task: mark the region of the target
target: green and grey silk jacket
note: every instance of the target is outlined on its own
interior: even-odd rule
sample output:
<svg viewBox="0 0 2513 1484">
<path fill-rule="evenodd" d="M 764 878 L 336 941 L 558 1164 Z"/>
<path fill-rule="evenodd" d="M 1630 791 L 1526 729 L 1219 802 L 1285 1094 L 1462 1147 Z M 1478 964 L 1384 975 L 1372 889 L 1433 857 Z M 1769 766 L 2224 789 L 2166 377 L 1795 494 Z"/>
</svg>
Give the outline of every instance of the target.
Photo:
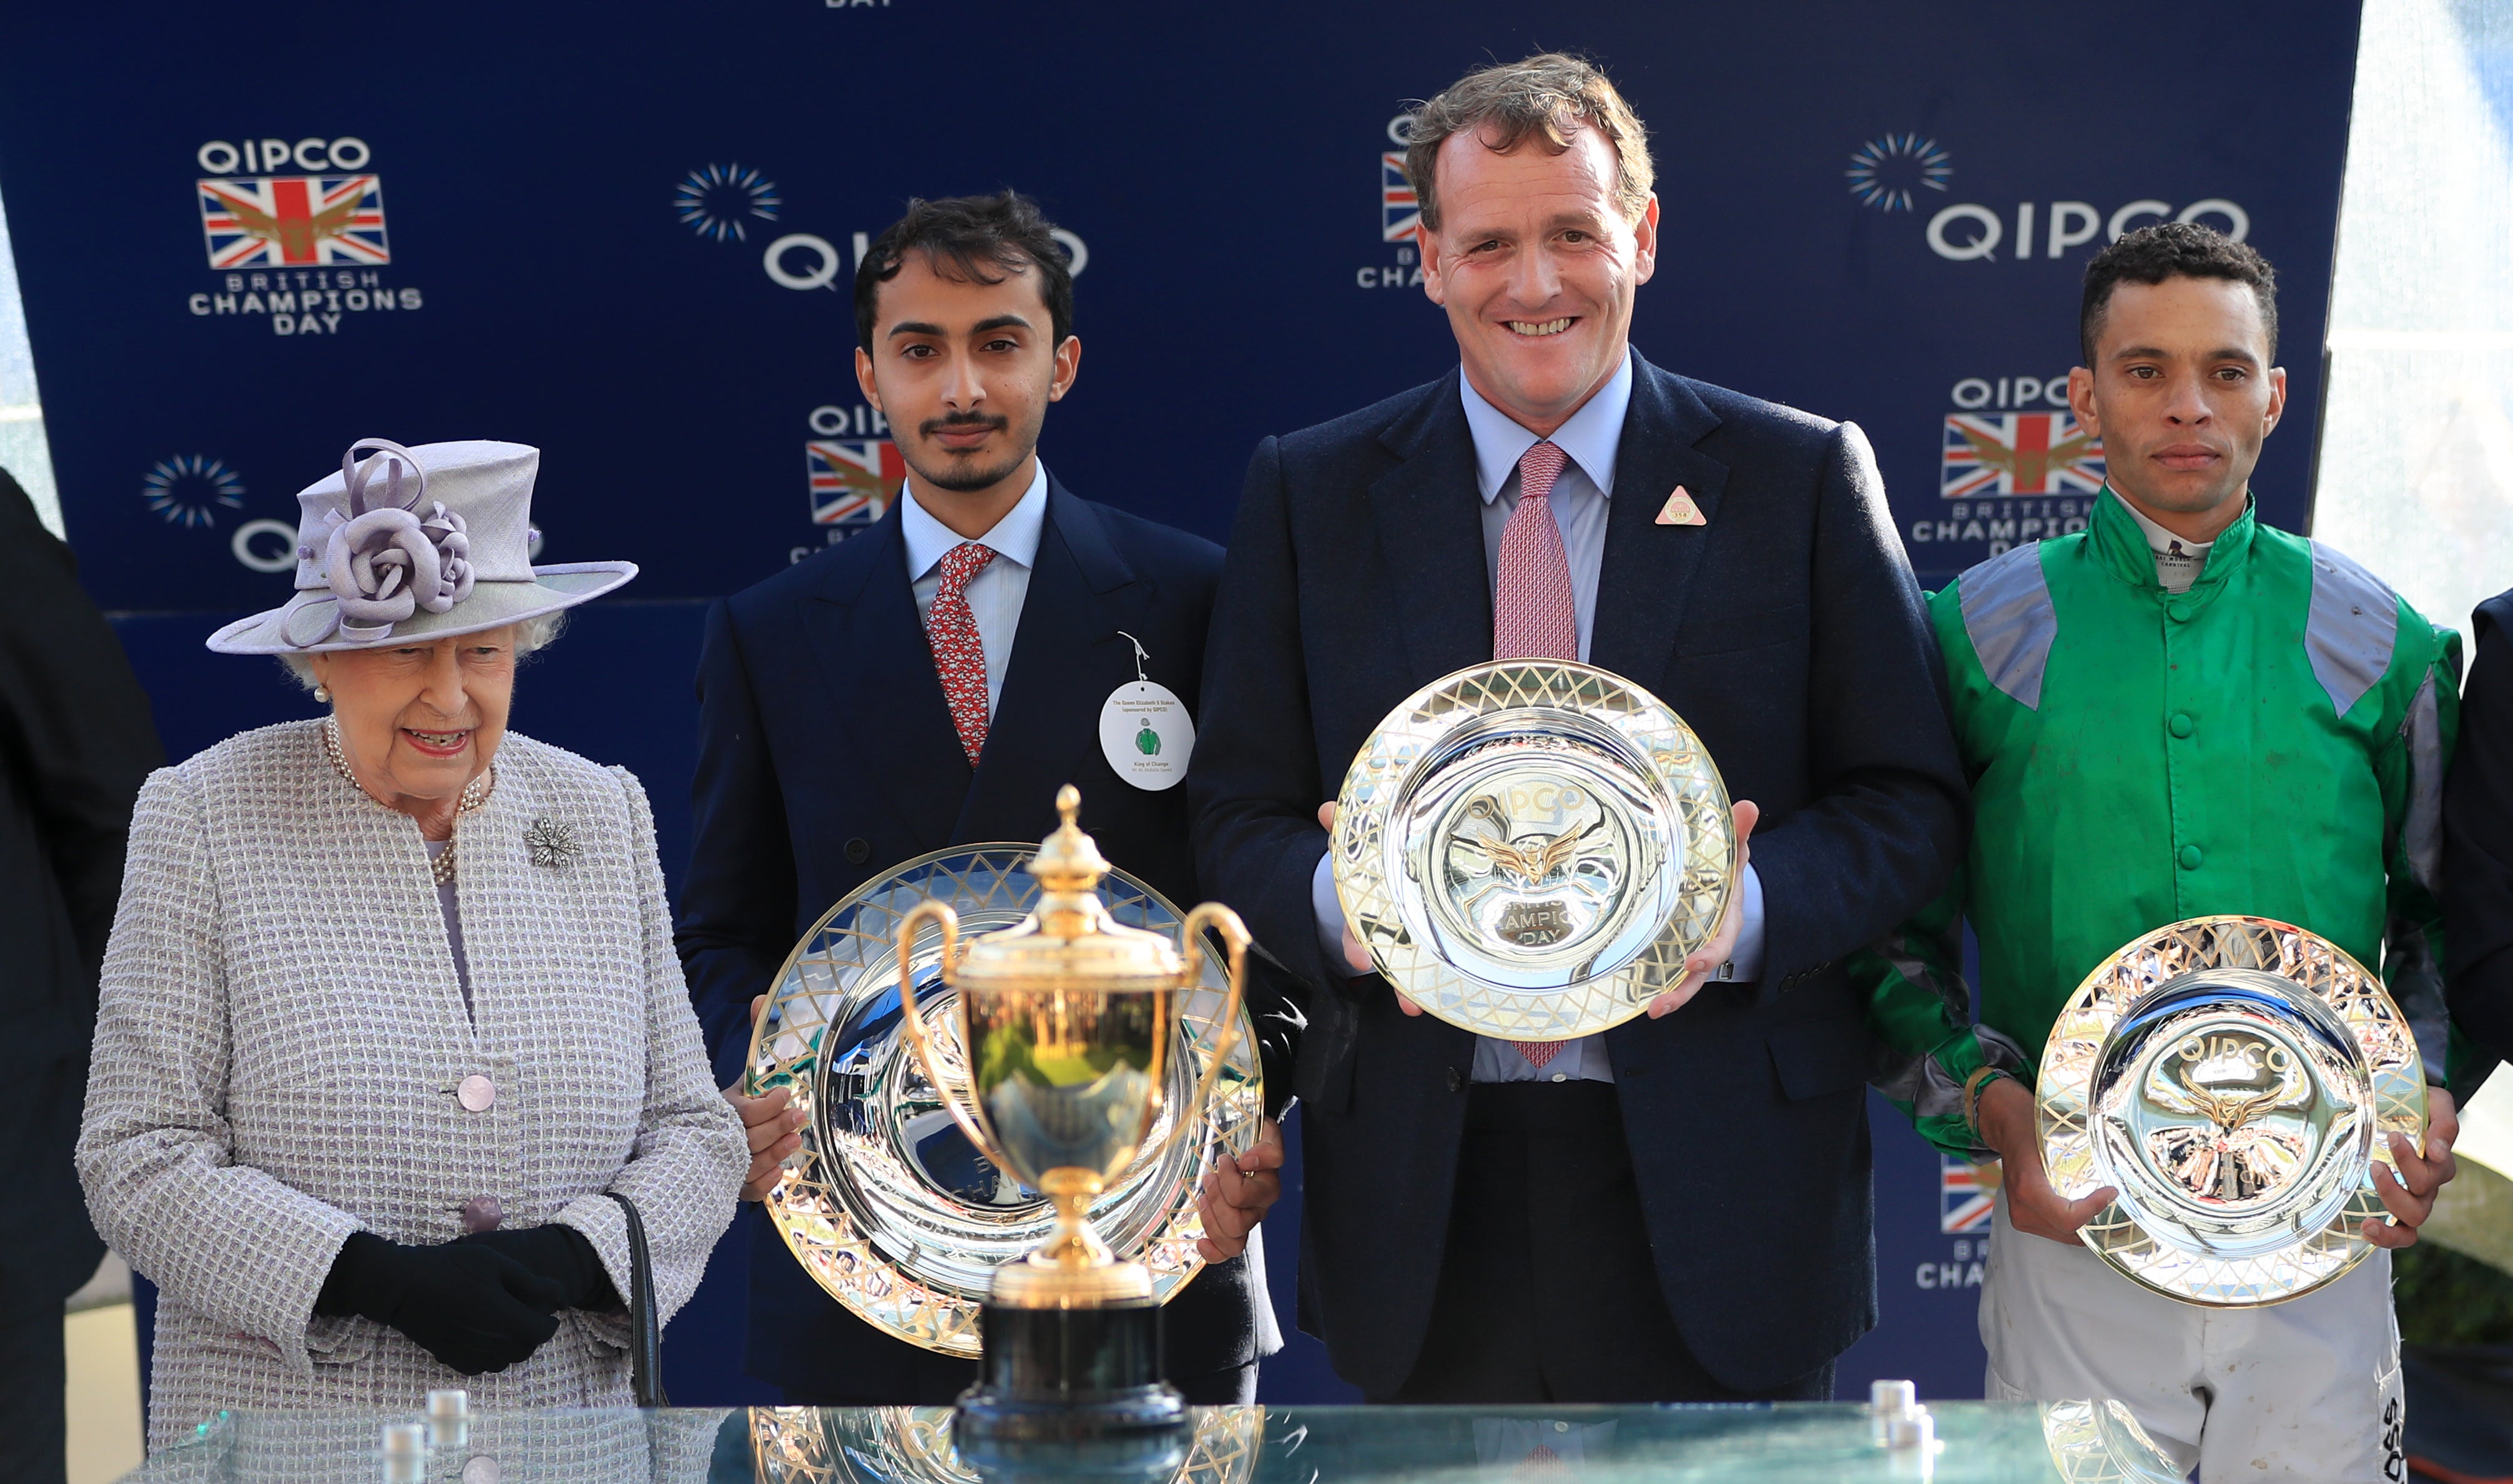
<svg viewBox="0 0 2513 1484">
<path fill-rule="evenodd" d="M 2167 592 L 2134 517 L 2106 488 L 2085 532 L 2018 547 L 1972 569 L 1930 600 L 1949 677 L 1951 717 L 1974 795 L 1976 819 L 1964 872 L 1933 905 L 1853 965 L 1867 986 L 1880 1060 L 1876 1085 L 1948 1153 L 1983 1153 L 1964 1116 L 1962 1087 L 1985 1063 L 2032 1082 L 2042 1045 L 2064 1003 L 2096 965 L 2138 937 L 2175 921 L 2219 912 L 2263 915 L 2311 929 L 2381 974 L 2415 1030 L 2433 1081 L 2444 1077 L 2446 1032 L 2436 884 L 2442 781 L 2457 723 L 2459 644 L 2361 566 L 2327 545 L 2257 524 L 2250 509 L 2218 537 L 2188 592 Z M 1980 1009 L 1974 1024 L 1961 969 L 1964 920 L 1978 939 Z"/>
</svg>

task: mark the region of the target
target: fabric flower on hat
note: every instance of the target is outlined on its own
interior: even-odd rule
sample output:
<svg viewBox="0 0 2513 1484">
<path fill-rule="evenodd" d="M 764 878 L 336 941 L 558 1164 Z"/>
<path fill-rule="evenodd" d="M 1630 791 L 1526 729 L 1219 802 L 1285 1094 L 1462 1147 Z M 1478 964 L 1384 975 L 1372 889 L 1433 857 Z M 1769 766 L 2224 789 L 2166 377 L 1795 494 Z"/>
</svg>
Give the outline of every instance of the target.
<svg viewBox="0 0 2513 1484">
<path fill-rule="evenodd" d="M 329 535 L 321 559 L 325 579 L 333 594 L 339 634 L 355 642 L 388 638 L 393 626 L 420 610 L 444 614 L 470 594 L 474 582 L 466 521 L 437 501 L 427 501 L 425 515 L 418 512 L 425 493 L 425 475 L 406 450 L 378 440 L 365 440 L 351 449 L 343 463 L 347 513 L 335 509 L 324 516 Z M 382 499 L 373 509 L 367 506 L 366 487 L 378 463 L 390 461 Z M 416 474 L 418 486 L 407 504 L 400 499 L 404 469 Z M 380 445 L 379 452 L 361 465 L 355 458 L 360 448 Z"/>
</svg>

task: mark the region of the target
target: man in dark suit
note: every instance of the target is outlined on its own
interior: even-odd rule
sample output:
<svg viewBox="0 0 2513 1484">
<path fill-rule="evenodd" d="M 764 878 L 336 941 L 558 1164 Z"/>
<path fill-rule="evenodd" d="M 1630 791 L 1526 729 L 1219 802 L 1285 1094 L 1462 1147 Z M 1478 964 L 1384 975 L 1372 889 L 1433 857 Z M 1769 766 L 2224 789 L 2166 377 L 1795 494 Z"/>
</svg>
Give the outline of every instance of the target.
<svg viewBox="0 0 2513 1484">
<path fill-rule="evenodd" d="M 98 998 L 99 971 L 118 902 L 130 816 L 141 782 L 164 760 L 146 699 L 113 633 L 80 586 L 70 549 L 42 526 L 30 499 L 0 469 L 0 1157 L 12 1197 L 0 1214 L 0 1478 L 41 1484 L 65 1477 L 63 1301 L 95 1272 L 105 1248 L 91 1224 L 70 1157 L 80 1123 Z"/>
<path fill-rule="evenodd" d="M 1300 1311 L 1341 1374 L 1375 1400 L 1503 1402 L 1827 1397 L 1833 1358 L 1874 1322 L 1863 1014 L 1838 962 L 1930 898 L 1961 857 L 1967 795 L 1941 707 L 1937 651 L 1858 430 L 1667 374 L 1627 347 L 1634 291 L 1654 270 L 1657 212 L 1643 127 L 1604 76 L 1576 58 L 1541 56 L 1471 74 L 1416 114 L 1409 156 L 1426 290 L 1449 312 L 1462 372 L 1256 450 L 1213 621 L 1201 746 L 1190 779 L 1203 884 L 1244 913 L 1263 947 L 1314 987 L 1298 1063 L 1306 1175 Z M 1688 718 L 1722 769 L 1753 854 L 1727 922 L 1647 1017 L 1562 1046 L 1491 1041 L 1428 1017 L 1374 976 L 1336 904 L 1321 824 L 1354 753 L 1391 706 L 1443 673 L 1498 656 L 1581 659 L 1640 682 Z"/>
<path fill-rule="evenodd" d="M 1056 825 L 1055 792 L 1070 781 L 1084 795 L 1082 822 L 1108 858 L 1183 906 L 1199 901 L 1182 791 L 1115 766 L 1099 741 L 1101 704 L 1142 673 L 1184 698 L 1198 694 L 1206 627 L 1222 554 L 1208 541 L 1075 498 L 1047 472 L 1035 451 L 1048 406 L 1071 388 L 1079 364 L 1066 261 L 1034 204 L 1011 193 L 917 203 L 867 251 L 856 283 L 858 379 L 868 402 L 886 416 L 910 475 L 902 497 L 873 529 L 726 600 L 711 613 L 700 664 L 701 751 L 696 785 L 696 840 L 677 940 L 721 1080 L 739 1078 L 756 1004 L 799 936 L 838 899 L 902 861 L 959 843 L 1039 840 Z M 746 1368 L 801 1405 L 945 1403 L 975 1379 L 975 1366 L 890 1340 L 822 1294 L 766 1222 L 755 1222 Z M 1207 1266 L 1169 1305 L 1166 1353 L 1170 1377 L 1200 1404 L 1253 1401 L 1256 1359 L 1278 1347 L 1254 1225 L 1278 1190 L 1279 1140 L 1269 1120 L 1257 1147 L 1206 1177 Z M 755 1152 L 747 1197 L 765 1194 L 800 1125 L 782 1091 L 748 1100 L 734 1092 Z"/>
</svg>

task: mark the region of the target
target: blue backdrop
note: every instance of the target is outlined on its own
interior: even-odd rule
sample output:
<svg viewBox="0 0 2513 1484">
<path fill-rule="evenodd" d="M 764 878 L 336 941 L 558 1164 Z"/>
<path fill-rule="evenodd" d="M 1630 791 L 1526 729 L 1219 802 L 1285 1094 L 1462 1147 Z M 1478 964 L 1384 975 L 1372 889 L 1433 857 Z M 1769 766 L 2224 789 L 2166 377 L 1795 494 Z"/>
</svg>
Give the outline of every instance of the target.
<svg viewBox="0 0 2513 1484">
<path fill-rule="evenodd" d="M 694 657 L 703 604 L 849 535 L 896 493 L 897 460 L 853 385 L 848 287 L 859 248 L 909 197 L 1018 185 L 1071 231 L 1085 373 L 1047 429 L 1045 457 L 1077 492 L 1222 539 L 1252 444 L 1434 377 L 1454 361 L 1442 316 L 1419 296 L 1397 152 L 1404 107 L 1480 61 L 1546 47 L 1585 49 L 1609 66 L 1654 132 L 1664 224 L 1658 278 L 1642 293 L 1634 338 L 1659 365 L 1863 424 L 1875 445 L 1913 561 L 1930 586 L 2009 544 L 2074 528 L 2101 467 L 2063 411 L 2083 260 L 2138 221 L 2187 217 L 2246 235 L 2281 267 L 2293 402 L 2254 485 L 2267 520 L 2303 526 L 2357 19 L 2353 3 L 2286 10 L 2270 27 L 2238 9 L 1817 3 L 1636 6 L 1575 0 L 1529 6 L 1040 7 L 932 0 L 758 0 L 736 8 L 585 3 L 201 7 L 19 7 L 0 57 L 0 168 L 67 527 L 94 595 L 115 614 L 174 755 L 310 707 L 269 663 L 206 655 L 211 627 L 284 597 L 294 497 L 356 439 L 514 438 L 546 450 L 537 508 L 548 561 L 626 556 L 646 569 L 624 597 L 597 603 L 519 687 L 520 729 L 640 773 L 656 798 L 667 873 L 686 856 Z M 1937 1397 L 1978 1394 L 1981 1354 L 1972 1327 L 1986 1206 L 1877 1103 L 1881 1328 L 1844 1361 L 1844 1389 L 1902 1374 Z M 738 1235 L 668 1340 L 669 1388 L 686 1402 L 740 1400 Z M 1699 1262 L 1752 1238 L 1758 1185 L 1779 1180 L 1737 1130 L 1734 1204 L 1704 1217 Z M 1345 1395 L 1304 1340 L 1264 1372 L 1269 1399 Z M 1275 1290 L 1289 1325 L 1296 1193 L 1273 1223 Z"/>
</svg>

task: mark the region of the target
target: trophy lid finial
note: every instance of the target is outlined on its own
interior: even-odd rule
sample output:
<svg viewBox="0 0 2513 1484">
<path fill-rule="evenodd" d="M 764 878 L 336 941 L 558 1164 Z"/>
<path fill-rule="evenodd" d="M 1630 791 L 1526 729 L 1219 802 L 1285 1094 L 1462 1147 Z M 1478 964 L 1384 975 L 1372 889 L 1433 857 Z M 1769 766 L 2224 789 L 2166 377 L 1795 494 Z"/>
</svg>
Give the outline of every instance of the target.
<svg viewBox="0 0 2513 1484">
<path fill-rule="evenodd" d="M 1090 835 L 1080 829 L 1077 821 L 1080 799 L 1079 790 L 1069 783 L 1059 788 L 1056 801 L 1062 822 L 1046 839 L 1027 866 L 1030 873 L 1048 893 L 1066 894 L 1092 891 L 1111 867 Z"/>
</svg>

